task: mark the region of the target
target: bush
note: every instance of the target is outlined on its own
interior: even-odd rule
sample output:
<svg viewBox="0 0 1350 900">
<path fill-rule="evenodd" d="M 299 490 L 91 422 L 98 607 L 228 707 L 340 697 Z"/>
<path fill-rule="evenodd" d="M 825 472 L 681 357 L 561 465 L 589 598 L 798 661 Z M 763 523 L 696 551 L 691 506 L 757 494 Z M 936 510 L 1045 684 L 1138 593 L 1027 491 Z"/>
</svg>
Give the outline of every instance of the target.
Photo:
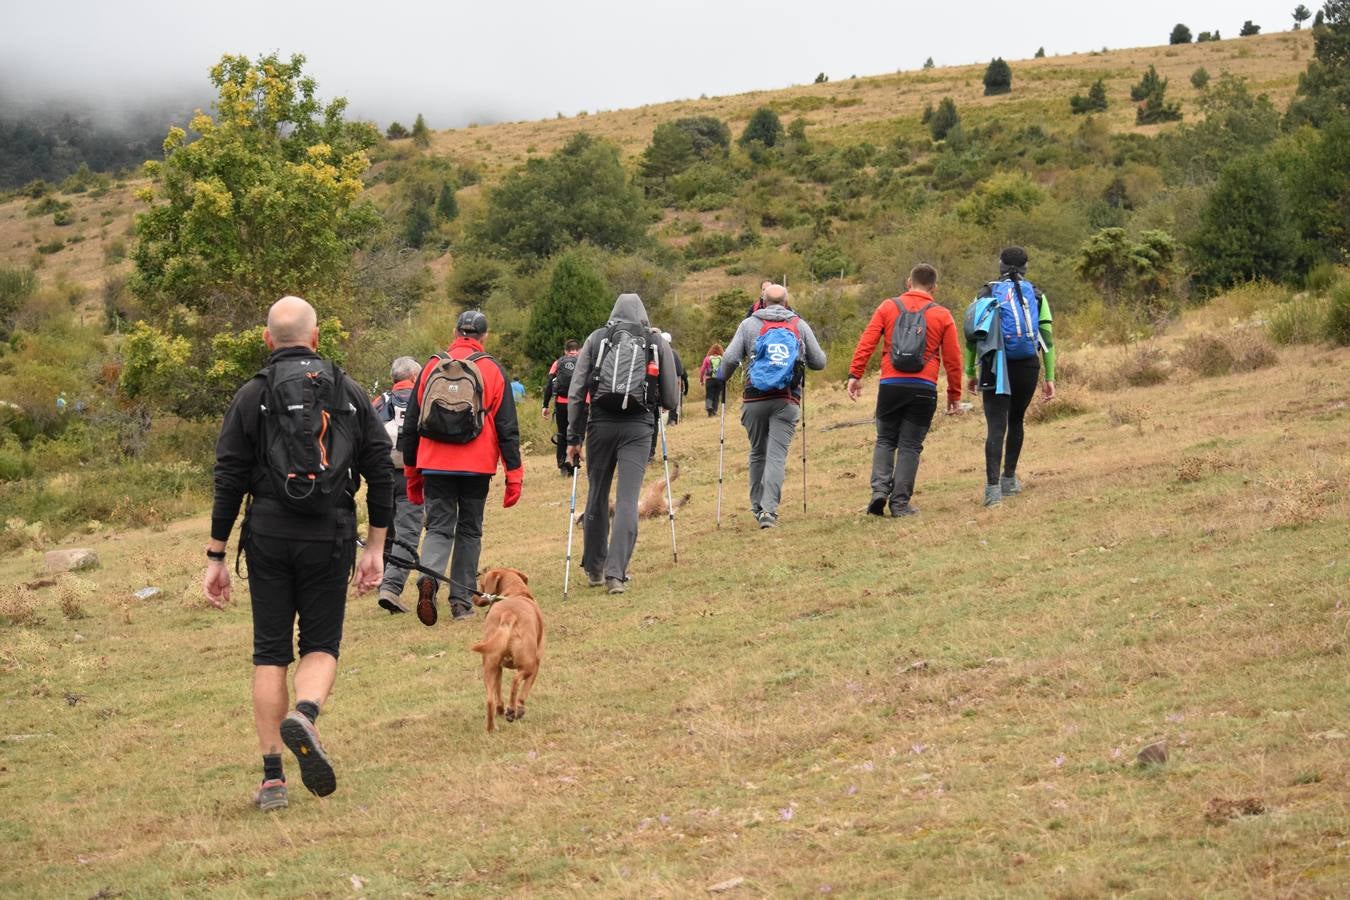
<svg viewBox="0 0 1350 900">
<path fill-rule="evenodd" d="M 757 142 L 765 147 L 773 147 L 779 142 L 783 135 L 783 127 L 777 114 L 772 108 L 765 106 L 755 110 L 738 141 L 742 146 L 746 146 L 753 142 Z"/>
<path fill-rule="evenodd" d="M 389 140 L 399 140 L 409 137 L 409 130 L 398 121 L 393 121 L 388 127 L 386 131 L 386 138 Z"/>
<path fill-rule="evenodd" d="M 1312 267 L 1305 276 L 1304 281 L 1305 288 L 1314 293 L 1325 293 L 1337 282 L 1337 269 L 1332 263 L 1324 262 Z"/>
<path fill-rule="evenodd" d="M 1350 283 L 1346 283 L 1337 288 L 1331 295 L 1323 326 L 1323 336 L 1337 346 L 1350 346 Z"/>
<path fill-rule="evenodd" d="M 1245 20 L 1245 21 L 1239 33 L 1239 37 L 1245 37 L 1259 35 L 1261 28 L 1259 25 L 1254 24 L 1252 20 Z"/>
<path fill-rule="evenodd" d="M 813 245 L 806 255 L 806 263 L 814 279 L 822 281 L 843 276 L 854 270 L 854 265 L 838 244 L 826 241 Z"/>
<path fill-rule="evenodd" d="M 1070 109 L 1072 114 L 1083 114 L 1100 111 L 1105 111 L 1108 107 L 1108 102 L 1104 80 L 1099 78 L 1090 87 L 1086 97 L 1076 94 L 1070 97 Z"/>
<path fill-rule="evenodd" d="M 1294 261 L 1297 236 L 1291 223 L 1282 184 L 1272 166 L 1260 157 L 1239 158 L 1225 168 L 1201 215 L 1200 225 L 1188 243 L 1195 282 L 1205 288 L 1217 289 L 1256 278 L 1282 279 Z"/>
<path fill-rule="evenodd" d="M 986 69 L 983 79 L 985 96 L 1005 94 L 1011 92 L 1012 80 L 1012 69 L 1002 57 L 993 59 Z"/>
<path fill-rule="evenodd" d="M 1325 300 L 1305 295 L 1301 295 L 1275 307 L 1268 313 L 1267 328 L 1271 340 L 1280 345 L 1308 344 L 1317 342 L 1327 332 L 1326 325 L 1330 303 Z"/>
<path fill-rule="evenodd" d="M 949 97 L 944 97 L 941 101 L 928 122 L 931 135 L 935 141 L 941 141 L 947 138 L 950 133 L 960 125 L 960 118 L 955 102 Z"/>
<path fill-rule="evenodd" d="M 1184 366 L 1202 377 L 1213 377 L 1229 374 L 1234 366 L 1235 359 L 1232 351 L 1226 342 L 1212 335 L 1202 335 L 1186 341 L 1177 360 Z"/>
<path fill-rule="evenodd" d="M 605 322 L 611 307 L 612 298 L 598 270 L 581 250 L 573 250 L 561 256 L 554 265 L 549 285 L 544 295 L 532 307 L 524 347 L 526 353 L 535 364 L 544 365 L 559 356 L 566 339 L 582 340 Z"/>
<path fill-rule="evenodd" d="M 1019 172 L 999 172 L 979 185 L 976 191 L 957 204 L 956 212 L 961 221 L 974 222 L 988 225 L 993 215 L 1004 210 L 1018 210 L 1022 212 L 1029 212 L 1046 199 L 1045 192 L 1027 176 Z"/>
<path fill-rule="evenodd" d="M 38 284 L 36 273 L 30 268 L 18 268 L 0 267 L 0 337 L 7 337 L 15 315 L 23 304 L 36 292 Z"/>
<path fill-rule="evenodd" d="M 1210 82 L 1210 76 L 1206 68 L 1202 66 L 1195 69 L 1190 78 L 1190 82 L 1195 89 L 1199 90 L 1204 90 Z"/>
<path fill-rule="evenodd" d="M 1172 30 L 1169 39 L 1169 44 L 1174 45 L 1187 44 L 1191 43 L 1192 37 L 1190 29 L 1184 24 L 1177 23 Z"/>
<path fill-rule="evenodd" d="M 1144 345 L 1128 355 L 1120 368 L 1120 377 L 1131 386 L 1152 386 L 1167 382 L 1169 375 L 1168 361 L 1162 350 L 1153 345 Z"/>
</svg>

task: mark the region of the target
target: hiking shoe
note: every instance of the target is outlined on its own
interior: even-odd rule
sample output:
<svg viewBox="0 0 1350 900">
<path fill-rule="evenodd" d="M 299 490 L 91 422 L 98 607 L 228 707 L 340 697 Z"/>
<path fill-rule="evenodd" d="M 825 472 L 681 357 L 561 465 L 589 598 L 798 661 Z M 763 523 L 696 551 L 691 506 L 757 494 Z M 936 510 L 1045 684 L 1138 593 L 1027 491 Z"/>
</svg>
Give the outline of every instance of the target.
<svg viewBox="0 0 1350 900">
<path fill-rule="evenodd" d="M 884 512 L 888 499 L 885 495 L 874 495 L 867 506 L 867 512 L 869 515 L 882 516 Z"/>
<path fill-rule="evenodd" d="M 263 781 L 253 796 L 253 801 L 261 811 L 266 812 L 287 808 L 288 804 L 286 780 L 282 779 L 271 779 Z"/>
<path fill-rule="evenodd" d="M 391 614 L 397 614 L 406 613 L 407 609 L 400 603 L 400 598 L 393 594 L 381 591 L 378 600 L 378 606 L 386 610 Z"/>
<path fill-rule="evenodd" d="M 605 585 L 605 579 L 602 574 L 594 574 L 590 572 L 586 573 L 589 587 L 599 587 Z"/>
<path fill-rule="evenodd" d="M 613 595 L 626 593 L 626 584 L 624 580 L 615 578 L 605 578 L 604 582 L 608 593 Z"/>
<path fill-rule="evenodd" d="M 760 529 L 776 528 L 778 524 L 777 518 L 774 514 L 767 512 L 761 512 L 758 519 Z"/>
<path fill-rule="evenodd" d="M 1002 496 L 1000 485 L 986 485 L 983 505 L 986 507 L 996 506 L 1001 504 Z"/>
<path fill-rule="evenodd" d="M 438 617 L 438 611 L 435 597 L 436 589 L 436 584 L 434 580 L 424 576 L 418 583 L 418 592 L 417 615 L 421 623 L 428 627 L 436 625 Z"/>
<path fill-rule="evenodd" d="M 917 507 L 907 504 L 901 507 L 891 509 L 891 515 L 896 518 L 914 516 L 919 514 L 920 511 Z"/>
<path fill-rule="evenodd" d="M 317 731 L 308 718 L 294 710 L 281 722 L 280 733 L 282 741 L 296 756 L 300 766 L 302 784 L 315 795 L 322 797 L 332 794 L 336 788 L 336 779 L 332 765 L 322 748 Z"/>
<path fill-rule="evenodd" d="M 452 604 L 452 619 L 455 621 L 461 621 L 474 618 L 474 611 L 472 606 L 461 606 Z"/>
<path fill-rule="evenodd" d="M 1000 480 L 1000 488 L 1002 496 L 1008 496 L 1017 494 L 1021 492 L 1022 488 L 1020 481 L 1015 475 L 1011 476 L 1003 476 Z"/>
</svg>

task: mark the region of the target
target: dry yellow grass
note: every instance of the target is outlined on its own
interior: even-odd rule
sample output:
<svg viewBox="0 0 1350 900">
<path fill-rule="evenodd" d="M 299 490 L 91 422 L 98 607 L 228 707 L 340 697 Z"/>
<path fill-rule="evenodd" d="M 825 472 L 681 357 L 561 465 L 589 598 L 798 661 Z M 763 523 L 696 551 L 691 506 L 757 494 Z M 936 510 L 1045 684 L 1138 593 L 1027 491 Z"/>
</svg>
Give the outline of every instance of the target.
<svg viewBox="0 0 1350 900">
<path fill-rule="evenodd" d="M 1120 390 L 1082 414 L 1031 426 L 1022 471 L 1027 491 L 997 510 L 980 509 L 980 413 L 938 421 L 924 454 L 915 521 L 866 518 L 870 427 L 820 428 L 867 418 L 837 387 L 814 386 L 809 396 L 810 515 L 802 515 L 798 462 L 792 459 L 780 529 L 761 533 L 744 513 L 744 435 L 729 416 L 726 519 L 714 527 L 717 423 L 695 409 L 670 435 L 691 501 L 679 517 L 680 565 L 672 565 L 664 522 L 644 523 L 629 594 L 609 598 L 576 585 L 572 601 L 560 601 L 567 483 L 553 474 L 549 449 L 528 456 L 524 499 L 513 511 L 490 505 L 483 562 L 526 569 L 548 619 L 549 647 L 528 719 L 485 736 L 471 625 L 425 627 L 353 599 L 338 689 L 320 722 L 339 771 L 339 793 L 322 802 L 296 789 L 288 812 L 263 817 L 246 802 L 257 773 L 247 696 L 249 626 L 246 599 L 223 614 L 204 608 L 198 586 L 204 518 L 131 534 L 92 536 L 105 567 L 55 588 L 22 589 L 38 570 L 36 554 L 0 560 L 0 615 L 19 614 L 0 628 L 1 895 L 344 895 L 687 896 L 738 878 L 742 895 L 1338 896 L 1350 888 L 1347 727 L 1350 554 L 1350 352 L 1296 349 L 1271 370 Z M 1170 760 L 1144 770 L 1132 764 L 1137 749 L 1164 738 Z M 166 589 L 160 600 L 132 601 L 129 593 L 149 582 Z M 62 596 L 86 617 L 64 617 Z"/>
</svg>

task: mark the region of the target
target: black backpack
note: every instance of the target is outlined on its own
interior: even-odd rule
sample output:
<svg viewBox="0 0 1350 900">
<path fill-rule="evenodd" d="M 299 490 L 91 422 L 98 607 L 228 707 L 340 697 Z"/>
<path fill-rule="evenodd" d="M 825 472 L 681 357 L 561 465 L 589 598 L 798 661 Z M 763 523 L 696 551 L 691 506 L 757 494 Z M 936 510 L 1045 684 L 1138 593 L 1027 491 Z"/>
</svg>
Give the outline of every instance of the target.
<svg viewBox="0 0 1350 900">
<path fill-rule="evenodd" d="M 905 307 L 898 298 L 892 298 L 892 302 L 896 305 L 899 313 L 893 326 L 890 354 L 891 365 L 899 372 L 912 373 L 922 372 L 927 363 L 927 332 L 926 311 L 937 305 L 931 301 L 919 310 L 912 312 Z"/>
<path fill-rule="evenodd" d="M 577 365 L 577 356 L 568 354 L 558 359 L 556 364 L 557 368 L 554 375 L 554 394 L 566 400 L 570 389 L 570 385 Z"/>
<path fill-rule="evenodd" d="M 260 410 L 263 461 L 276 499 L 292 511 L 304 515 L 327 515 L 342 503 L 350 503 L 352 494 L 351 469 L 356 456 L 356 408 L 345 391 L 345 376 L 335 363 L 315 358 L 281 359 L 257 373 L 265 381 Z"/>
<path fill-rule="evenodd" d="M 593 368 L 594 373 L 590 391 L 592 405 L 611 412 L 650 411 L 655 401 L 655 383 L 658 373 L 654 355 L 655 339 L 649 330 L 641 325 L 620 322 L 610 325 L 602 340 Z"/>
</svg>

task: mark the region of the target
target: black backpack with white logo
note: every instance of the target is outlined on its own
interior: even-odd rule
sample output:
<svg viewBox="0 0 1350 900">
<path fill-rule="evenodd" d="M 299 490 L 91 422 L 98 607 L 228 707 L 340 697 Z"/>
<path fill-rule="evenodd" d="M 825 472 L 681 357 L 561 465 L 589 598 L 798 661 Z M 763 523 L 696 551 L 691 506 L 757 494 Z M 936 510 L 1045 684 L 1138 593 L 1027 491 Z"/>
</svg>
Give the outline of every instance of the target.
<svg viewBox="0 0 1350 900">
<path fill-rule="evenodd" d="M 263 460 L 276 499 L 298 514 L 320 516 L 351 502 L 352 486 L 351 470 L 356 454 L 356 409 L 344 388 L 345 376 L 335 363 L 315 358 L 277 360 L 257 374 L 265 384 L 260 404 Z"/>
<path fill-rule="evenodd" d="M 655 355 L 656 339 L 646 327 L 630 323 L 616 322 L 610 326 L 602 339 L 595 364 L 591 388 L 591 405 L 613 412 L 649 411 L 655 401 L 654 382 L 658 374 Z"/>
<path fill-rule="evenodd" d="M 577 355 L 568 354 L 561 357 L 556 361 L 556 368 L 554 376 L 554 395 L 566 399 L 570 390 L 570 386 L 577 364 Z"/>
</svg>

